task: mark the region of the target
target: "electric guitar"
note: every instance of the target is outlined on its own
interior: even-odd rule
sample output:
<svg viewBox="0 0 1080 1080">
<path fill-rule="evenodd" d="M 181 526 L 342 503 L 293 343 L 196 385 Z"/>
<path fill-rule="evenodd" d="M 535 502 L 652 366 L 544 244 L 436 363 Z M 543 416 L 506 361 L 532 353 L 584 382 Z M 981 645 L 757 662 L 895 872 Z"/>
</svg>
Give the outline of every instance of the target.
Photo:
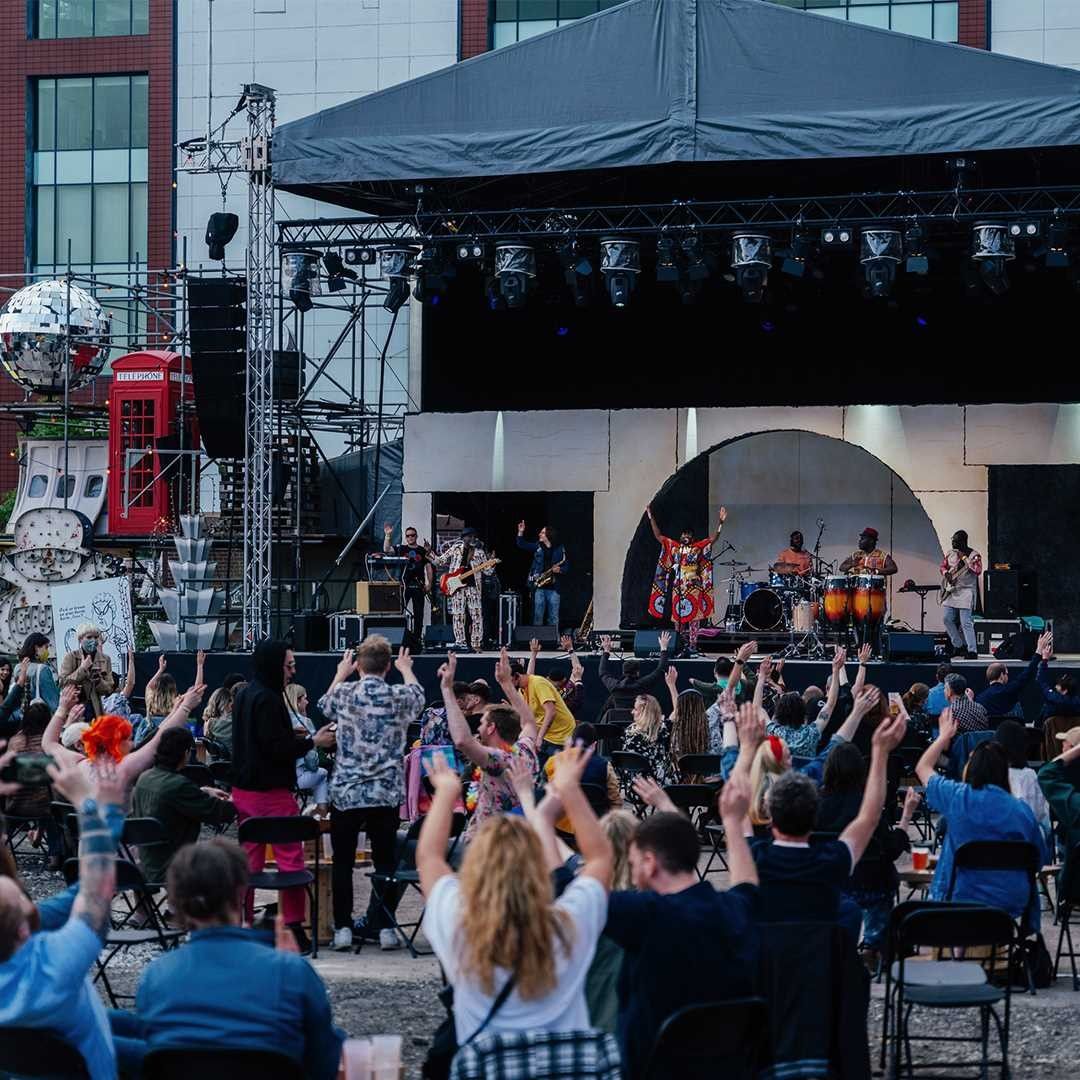
<svg viewBox="0 0 1080 1080">
<path fill-rule="evenodd" d="M 957 589 L 957 581 L 968 565 L 968 556 L 962 556 L 956 566 L 942 574 L 942 584 L 937 598 L 940 605 Z"/>
<path fill-rule="evenodd" d="M 466 587 L 470 579 L 476 575 L 498 564 L 501 560 L 494 558 L 481 563 L 477 567 L 469 568 L 462 567 L 452 572 L 445 573 L 440 577 L 439 586 L 440 590 L 444 596 L 451 597 L 460 589 Z"/>
</svg>

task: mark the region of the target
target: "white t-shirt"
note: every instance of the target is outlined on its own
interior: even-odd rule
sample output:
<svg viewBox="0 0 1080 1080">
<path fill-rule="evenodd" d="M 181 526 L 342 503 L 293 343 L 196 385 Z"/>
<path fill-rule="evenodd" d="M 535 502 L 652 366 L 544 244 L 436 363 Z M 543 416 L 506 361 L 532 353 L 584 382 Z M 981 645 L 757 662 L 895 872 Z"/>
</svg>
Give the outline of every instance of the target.
<svg viewBox="0 0 1080 1080">
<path fill-rule="evenodd" d="M 543 998 L 524 1001 L 515 988 L 483 1032 L 517 1033 L 524 1030 L 559 1031 L 587 1030 L 591 1027 L 584 992 L 585 979 L 593 958 L 597 941 L 605 926 L 607 913 L 607 892 L 596 879 L 587 876 L 576 878 L 555 903 L 555 907 L 569 913 L 573 936 L 569 955 L 556 945 L 556 986 Z M 497 968 L 494 979 L 494 995 L 489 996 L 461 974 L 461 909 L 460 888 L 457 876 L 449 874 L 439 880 L 428 898 L 423 921 L 423 930 L 454 989 L 454 1010 L 457 1039 L 461 1045 L 475 1033 L 489 1013 L 495 997 L 509 976 L 509 972 Z"/>
<path fill-rule="evenodd" d="M 1038 782 L 1036 773 L 1030 768 L 1018 769 L 1010 767 L 1009 772 L 1010 790 L 1012 795 L 1028 805 L 1039 823 L 1046 829 L 1050 829 L 1049 807 Z"/>
</svg>

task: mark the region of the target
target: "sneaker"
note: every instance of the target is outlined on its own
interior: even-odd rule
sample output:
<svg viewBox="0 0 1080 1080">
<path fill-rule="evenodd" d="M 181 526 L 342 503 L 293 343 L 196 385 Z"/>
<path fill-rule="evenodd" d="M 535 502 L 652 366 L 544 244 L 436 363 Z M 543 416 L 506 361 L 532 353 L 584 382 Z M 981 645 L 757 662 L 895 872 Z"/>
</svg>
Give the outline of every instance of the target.
<svg viewBox="0 0 1080 1080">
<path fill-rule="evenodd" d="M 380 935 L 378 930 L 369 927 L 366 916 L 354 920 L 352 931 L 355 939 L 360 939 L 364 941 L 374 941 L 379 940 Z"/>
<path fill-rule="evenodd" d="M 292 931 L 297 944 L 300 955 L 305 956 L 310 955 L 312 951 L 312 944 L 310 939 L 303 928 L 300 924 L 289 924 L 288 928 Z"/>
<path fill-rule="evenodd" d="M 963 658 L 969 660 L 979 660 L 979 655 L 977 652 L 969 651 L 965 651 L 963 654 Z"/>
<path fill-rule="evenodd" d="M 332 944 L 332 949 L 336 951 L 348 951 L 352 949 L 353 945 L 353 933 L 352 929 L 348 927 L 335 929 Z"/>
<path fill-rule="evenodd" d="M 402 943 L 396 930 L 389 928 L 379 931 L 379 940 L 380 948 L 384 951 L 389 951 L 399 949 Z"/>
</svg>

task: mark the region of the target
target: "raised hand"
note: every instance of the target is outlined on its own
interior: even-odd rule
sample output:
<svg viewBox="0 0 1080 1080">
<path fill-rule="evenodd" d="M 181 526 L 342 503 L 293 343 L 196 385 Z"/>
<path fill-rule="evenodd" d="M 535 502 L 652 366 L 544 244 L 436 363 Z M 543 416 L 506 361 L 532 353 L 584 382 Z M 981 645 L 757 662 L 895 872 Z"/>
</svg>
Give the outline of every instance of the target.
<svg viewBox="0 0 1080 1080">
<path fill-rule="evenodd" d="M 86 653 L 79 666 L 79 670 L 83 672 L 88 671 L 92 666 L 94 658 L 94 654 Z"/>
<path fill-rule="evenodd" d="M 512 754 L 510 766 L 507 771 L 512 787 L 519 797 L 519 801 L 523 801 L 527 798 L 534 796 L 535 780 L 531 766 L 524 754 Z"/>
<path fill-rule="evenodd" d="M 399 650 L 398 654 L 394 661 L 394 666 L 396 670 L 404 676 L 413 670 L 413 661 L 409 649 L 403 646 Z"/>
<path fill-rule="evenodd" d="M 165 672 L 167 664 L 167 659 L 165 653 L 160 653 L 158 660 L 158 667 L 157 672 L 159 676 Z"/>
<path fill-rule="evenodd" d="M 902 741 L 907 729 L 907 720 L 905 716 L 899 715 L 894 717 L 889 715 L 879 724 L 872 737 L 872 750 L 887 755 L 897 748 Z"/>
<path fill-rule="evenodd" d="M 724 524 L 727 518 L 728 514 L 725 506 L 720 506 L 718 514 L 718 520 L 720 525 Z"/>
<path fill-rule="evenodd" d="M 517 534 L 519 537 L 523 536 L 526 530 L 526 523 L 524 520 L 520 520 L 517 526 Z"/>
<path fill-rule="evenodd" d="M 507 649 L 504 645 L 500 650 L 499 658 L 496 663 L 495 670 L 495 677 L 500 686 L 505 688 L 503 684 L 508 684 L 512 685 L 512 679 L 510 663 Z"/>
<path fill-rule="evenodd" d="M 658 636 L 658 643 L 661 651 L 667 651 L 671 642 L 671 632 L 664 629 Z"/>
<path fill-rule="evenodd" d="M 839 671 L 844 667 L 847 661 L 847 653 L 846 648 L 837 645 L 834 650 L 834 654 L 832 660 L 832 666 L 834 677 L 838 675 Z"/>
<path fill-rule="evenodd" d="M 564 651 L 570 653 L 574 653 L 574 645 L 572 637 L 565 634 L 560 636 L 560 648 Z"/>
<path fill-rule="evenodd" d="M 763 681 L 767 684 L 771 675 L 773 665 L 772 656 L 765 656 L 759 663 L 757 674 L 757 678 Z"/>
<path fill-rule="evenodd" d="M 738 663 L 745 664 L 757 650 L 758 642 L 755 640 L 744 643 L 738 650 L 735 657 Z"/>
<path fill-rule="evenodd" d="M 755 749 L 763 740 L 765 736 L 765 730 L 766 714 L 751 702 L 744 702 L 739 708 L 736 714 L 736 725 L 739 737 L 740 748 L 745 747 Z"/>
<path fill-rule="evenodd" d="M 670 665 L 667 669 L 664 675 L 665 681 L 670 689 L 674 692 L 678 679 L 678 670 L 674 665 Z"/>
<path fill-rule="evenodd" d="M 863 644 L 859 649 L 857 654 L 859 666 L 865 666 L 871 657 L 872 651 L 870 644 Z"/>
<path fill-rule="evenodd" d="M 538 638 L 531 638 L 529 642 L 529 650 L 534 658 L 538 655 L 541 650 L 541 644 Z"/>
<path fill-rule="evenodd" d="M 877 688 L 871 687 L 861 691 L 855 700 L 852 707 L 851 714 L 860 717 L 864 716 L 877 705 L 880 699 L 880 692 Z"/>
<path fill-rule="evenodd" d="M 347 680 L 356 670 L 356 661 L 353 648 L 349 647 L 344 650 L 342 657 L 337 666 L 335 677 L 335 682 L 342 682 Z"/>
<path fill-rule="evenodd" d="M 1036 651 L 1042 655 L 1044 659 L 1049 659 L 1052 650 L 1053 636 L 1050 631 L 1044 631 L 1037 640 Z"/>
<path fill-rule="evenodd" d="M 602 650 L 606 653 L 610 653 L 612 648 L 612 641 L 611 636 L 606 634 L 601 636 L 600 641 Z"/>
<path fill-rule="evenodd" d="M 383 526 L 384 530 L 384 534 L 388 537 L 392 536 L 394 529 L 393 523 L 387 522 Z"/>
<path fill-rule="evenodd" d="M 81 703 L 73 706 L 69 712 L 65 723 L 65 727 L 82 722 L 84 718 L 85 710 L 85 706 Z"/>
<path fill-rule="evenodd" d="M 79 689 L 70 683 L 62 688 L 59 697 L 58 712 L 65 715 L 69 714 L 79 697 Z"/>
<path fill-rule="evenodd" d="M 741 773 L 733 773 L 724 784 L 720 797 L 720 810 L 721 816 L 725 821 L 741 823 L 748 813 L 751 799 L 751 792 L 749 778 Z"/>
<path fill-rule="evenodd" d="M 192 687 L 183 694 L 178 703 L 178 704 L 187 708 L 189 712 L 198 706 L 202 700 L 207 688 L 205 684 L 199 683 Z"/>
<path fill-rule="evenodd" d="M 666 810 L 673 809 L 674 805 L 670 798 L 653 778 L 641 775 L 633 777 L 632 787 L 637 796 L 647 805 L 659 810 Z"/>
<path fill-rule="evenodd" d="M 903 808 L 902 815 L 905 819 L 910 820 L 918 809 L 922 801 L 922 793 L 914 787 L 909 787 L 906 793 Z"/>
<path fill-rule="evenodd" d="M 449 652 L 445 663 L 441 665 L 438 671 L 441 689 L 452 692 L 455 679 L 457 657 L 454 652 Z"/>
<path fill-rule="evenodd" d="M 939 730 L 938 739 L 949 743 L 955 738 L 958 729 L 958 725 L 956 720 L 953 716 L 951 708 L 946 707 L 940 714 L 938 724 Z"/>
</svg>

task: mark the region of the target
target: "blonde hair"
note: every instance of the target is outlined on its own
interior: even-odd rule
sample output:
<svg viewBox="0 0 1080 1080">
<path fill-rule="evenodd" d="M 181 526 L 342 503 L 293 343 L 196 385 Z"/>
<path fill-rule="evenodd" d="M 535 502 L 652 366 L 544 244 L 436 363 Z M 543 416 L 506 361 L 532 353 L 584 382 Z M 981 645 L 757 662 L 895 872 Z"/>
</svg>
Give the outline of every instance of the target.
<svg viewBox="0 0 1080 1080">
<path fill-rule="evenodd" d="M 649 742 L 655 742 L 658 738 L 663 720 L 663 714 L 658 701 L 654 696 L 641 693 L 635 701 L 639 700 L 643 701 L 642 714 L 640 718 L 635 717 L 628 726 L 626 734 L 635 733 L 642 734 Z"/>
<path fill-rule="evenodd" d="M 773 782 L 788 770 L 782 762 L 786 754 L 781 753 L 781 760 L 777 761 L 770 740 L 766 738 L 758 747 L 750 769 L 751 801 L 749 816 L 753 825 L 758 826 L 771 824 L 771 816 L 768 809 L 768 794 Z M 786 742 L 782 739 L 778 739 L 786 751 Z"/>
<path fill-rule="evenodd" d="M 80 639 L 89 634 L 101 636 L 101 630 L 97 625 L 91 622 L 87 622 L 78 625 L 76 629 L 76 639 Z"/>
<path fill-rule="evenodd" d="M 599 824 L 612 845 L 614 856 L 613 874 L 611 890 L 628 890 L 633 888 L 629 854 L 630 846 L 637 829 L 638 821 L 633 813 L 624 809 L 615 809 L 609 811 L 600 818 Z"/>
<path fill-rule="evenodd" d="M 211 721 L 219 719 L 231 711 L 233 700 L 233 694 L 231 689 L 220 687 L 212 693 L 202 714 L 204 721 Z"/>
<path fill-rule="evenodd" d="M 392 653 L 389 641 L 383 635 L 373 634 L 365 638 L 356 651 L 357 664 L 361 673 L 379 675 L 383 674 L 391 663 Z"/>
<path fill-rule="evenodd" d="M 515 990 L 524 1001 L 542 998 L 556 987 L 555 948 L 557 944 L 568 955 L 573 943 L 573 927 L 566 913 L 554 907 L 552 884 L 539 839 L 531 826 L 519 817 L 501 815 L 484 822 L 467 848 L 460 873 L 461 905 L 461 929 L 464 945 L 462 972 L 475 980 L 486 995 L 493 995 L 495 967 L 516 973 Z"/>
<path fill-rule="evenodd" d="M 301 715 L 299 708 L 299 700 L 301 696 L 307 696 L 307 691 L 302 685 L 295 683 L 289 683 L 284 690 L 284 695 L 287 703 L 291 711 L 297 715 Z"/>
<path fill-rule="evenodd" d="M 177 688 L 175 680 L 170 674 L 166 673 L 159 676 L 155 682 L 146 690 L 145 707 L 147 716 L 168 716 L 172 711 L 175 705 L 177 697 Z"/>
</svg>

